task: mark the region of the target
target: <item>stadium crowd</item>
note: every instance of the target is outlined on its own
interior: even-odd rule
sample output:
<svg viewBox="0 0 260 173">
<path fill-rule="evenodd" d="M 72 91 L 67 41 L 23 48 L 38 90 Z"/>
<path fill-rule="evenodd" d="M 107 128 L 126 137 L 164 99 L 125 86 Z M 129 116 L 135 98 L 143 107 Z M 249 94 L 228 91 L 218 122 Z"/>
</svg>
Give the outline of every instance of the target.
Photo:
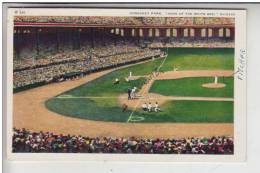
<svg viewBox="0 0 260 173">
<path fill-rule="evenodd" d="M 68 47 L 67 50 L 63 50 L 55 54 L 46 56 L 38 57 L 34 56 L 24 57 L 14 59 L 14 71 L 18 71 L 26 69 L 30 69 L 36 67 L 40 67 L 53 64 L 63 63 L 82 60 L 88 58 L 90 58 L 90 56 L 102 57 L 106 57 L 121 54 L 139 52 L 142 50 L 140 48 L 134 45 L 128 44 L 130 45 L 115 45 L 99 46 L 93 49 L 88 46 L 81 47 L 79 50 L 70 50 Z"/>
<path fill-rule="evenodd" d="M 122 65 L 130 63 L 148 59 L 153 57 L 157 57 L 161 55 L 161 51 L 157 49 L 153 50 L 148 48 L 142 49 L 135 47 L 128 48 L 119 46 L 113 49 L 107 48 L 108 52 L 107 57 L 104 53 L 104 49 L 98 49 L 94 50 L 90 55 L 85 49 L 69 52 L 71 53 L 63 53 L 54 55 L 47 58 L 43 58 L 35 60 L 31 59 L 23 61 L 24 60 L 19 59 L 20 64 L 14 62 L 14 75 L 13 73 L 14 81 L 13 79 L 14 88 L 17 88 L 33 84 L 44 82 L 48 83 L 50 82 L 68 80 L 67 75 L 68 74 L 76 74 L 76 76 L 81 76 L 87 73 L 99 70 Z M 70 76 L 74 79 L 75 75 Z M 96 56 L 98 55 L 103 55 L 100 57 Z"/>
<path fill-rule="evenodd" d="M 196 21 L 197 18 L 187 17 L 169 17 L 168 19 L 167 17 L 166 24 L 168 25 L 172 25 L 176 26 L 181 25 L 192 25 L 194 21 Z"/>
<path fill-rule="evenodd" d="M 26 152 L 59 153 L 133 153 L 156 154 L 233 154 L 234 150 L 233 144 L 234 145 L 232 137 L 227 137 L 223 136 L 207 138 L 206 137 L 196 138 L 168 139 L 135 138 L 136 137 L 126 138 L 98 137 L 94 138 L 81 136 L 69 135 L 64 135 L 62 134 L 58 135 L 48 132 L 31 132 L 25 129 L 14 129 L 13 131 L 12 148 L 13 152 Z"/>
<path fill-rule="evenodd" d="M 140 47 L 137 46 L 133 44 L 129 43 L 127 46 L 123 44 L 120 44 L 115 46 L 113 45 L 103 46 L 95 47 L 97 48 L 93 49 L 93 52 L 96 56 L 101 57 L 105 57 L 115 55 L 127 53 L 131 53 L 140 51 L 141 50 Z"/>
<path fill-rule="evenodd" d="M 95 17 L 87 16 L 15 16 L 14 21 L 16 22 L 45 23 L 69 23 L 78 24 L 101 25 L 155 25 L 172 25 L 176 26 L 185 25 L 214 25 L 219 24 L 223 25 L 230 24 L 234 24 L 234 18 L 220 17 L 119 17 L 97 16 L 93 16 Z"/>
<path fill-rule="evenodd" d="M 137 19 L 139 18 L 133 17 L 115 17 L 95 16 L 93 17 L 89 16 L 16 16 L 14 20 L 16 21 L 14 22 L 27 22 L 36 23 L 34 22 L 43 23 L 66 23 L 85 24 L 92 24 L 99 25 L 104 24 L 123 25 L 130 25 L 141 24 L 141 21 Z"/>
<path fill-rule="evenodd" d="M 178 39 L 174 38 L 168 39 L 166 42 L 165 39 L 159 38 L 155 38 L 157 39 L 153 39 L 148 45 L 148 47 L 153 48 L 157 48 L 174 47 L 178 47 L 195 48 L 233 48 L 234 46 L 234 42 L 231 40 L 225 40 L 216 38 L 206 39 L 200 39 L 184 38 L 180 38 Z M 142 41 L 145 42 L 147 41 Z"/>
</svg>

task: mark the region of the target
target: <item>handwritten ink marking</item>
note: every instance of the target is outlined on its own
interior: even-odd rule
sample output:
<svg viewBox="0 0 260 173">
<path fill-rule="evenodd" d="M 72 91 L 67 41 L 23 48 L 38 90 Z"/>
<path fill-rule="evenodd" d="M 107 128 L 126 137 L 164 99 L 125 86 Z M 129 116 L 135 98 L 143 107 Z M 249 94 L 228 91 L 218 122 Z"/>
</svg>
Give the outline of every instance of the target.
<svg viewBox="0 0 260 173">
<path fill-rule="evenodd" d="M 243 80 L 245 78 L 246 68 L 246 50 L 242 49 L 241 48 L 238 62 L 239 64 L 235 73 L 233 74 L 237 74 L 236 75 L 239 80 Z"/>
</svg>

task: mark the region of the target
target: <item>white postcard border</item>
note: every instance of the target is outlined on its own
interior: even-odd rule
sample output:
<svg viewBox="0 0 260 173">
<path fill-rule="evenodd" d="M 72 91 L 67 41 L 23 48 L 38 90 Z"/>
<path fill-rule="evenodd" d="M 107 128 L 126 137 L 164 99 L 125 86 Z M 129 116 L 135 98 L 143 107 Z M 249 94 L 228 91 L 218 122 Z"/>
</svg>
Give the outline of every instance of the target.
<svg viewBox="0 0 260 173">
<path fill-rule="evenodd" d="M 171 154 L 167 155 L 153 154 L 146 155 L 146 154 L 85 154 L 74 154 L 68 153 L 64 154 L 58 153 L 11 153 L 12 137 L 12 107 L 13 103 L 12 96 L 13 66 L 12 68 L 13 60 L 13 16 L 20 15 L 56 16 L 81 16 L 82 14 L 85 16 L 132 16 L 155 17 L 168 17 L 173 16 L 172 13 L 177 12 L 176 17 L 235 17 L 235 71 L 239 70 L 241 63 L 241 56 L 246 59 L 246 10 L 217 10 L 183 9 L 75 9 L 69 8 L 65 9 L 45 8 L 12 8 L 8 9 L 7 34 L 7 75 L 8 73 L 7 82 L 7 112 L 6 116 L 7 120 L 7 157 L 9 160 L 22 161 L 28 160 L 29 161 L 52 161 L 56 160 L 65 161 L 104 161 L 116 161 L 161 162 L 213 162 L 220 163 L 224 162 L 245 161 L 246 157 L 246 102 L 247 104 L 246 95 L 246 62 L 243 67 L 243 72 L 239 71 L 235 76 L 234 93 L 234 141 L 235 139 L 234 148 L 234 155 L 179 155 Z M 239 79 L 237 75 L 243 75 L 243 80 Z M 160 15 L 156 14 L 152 14 L 152 12 L 161 12 Z"/>
</svg>

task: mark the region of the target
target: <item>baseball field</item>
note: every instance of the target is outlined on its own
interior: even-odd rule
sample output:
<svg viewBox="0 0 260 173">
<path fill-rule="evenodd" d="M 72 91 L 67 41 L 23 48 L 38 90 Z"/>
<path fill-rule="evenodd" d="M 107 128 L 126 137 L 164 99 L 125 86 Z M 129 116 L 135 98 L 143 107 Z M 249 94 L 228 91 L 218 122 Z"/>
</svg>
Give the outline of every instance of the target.
<svg viewBox="0 0 260 173">
<path fill-rule="evenodd" d="M 233 123 L 233 96 L 234 80 L 233 76 L 234 66 L 234 49 L 224 48 L 216 48 L 212 49 L 200 48 L 171 48 L 163 50 L 168 52 L 168 56 L 145 62 L 117 69 L 103 75 L 76 87 L 66 91 L 46 100 L 44 104 L 51 111 L 61 115 L 75 118 L 107 122 L 136 123 Z M 159 103 L 160 111 L 146 111 L 142 109 L 142 104 L 148 103 L 154 104 Z M 137 88 L 136 98 L 129 100 L 127 94 L 128 88 Z M 119 84 L 114 84 L 115 79 L 119 79 Z M 214 84 L 209 87 L 204 87 L 205 84 Z M 156 71 L 156 75 L 152 74 Z M 222 84 L 220 88 L 218 84 Z M 126 107 L 122 108 L 124 104 Z"/>
</svg>

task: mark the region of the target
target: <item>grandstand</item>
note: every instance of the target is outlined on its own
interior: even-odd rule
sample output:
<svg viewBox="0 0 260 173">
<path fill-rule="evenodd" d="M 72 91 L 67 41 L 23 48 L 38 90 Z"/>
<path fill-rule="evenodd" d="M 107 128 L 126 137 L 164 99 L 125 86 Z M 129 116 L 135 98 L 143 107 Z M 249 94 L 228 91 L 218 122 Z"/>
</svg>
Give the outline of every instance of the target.
<svg viewBox="0 0 260 173">
<path fill-rule="evenodd" d="M 58 16 L 18 16 L 14 18 L 14 89 L 57 81 L 62 80 L 68 76 L 76 76 L 70 74 L 86 74 L 90 72 L 144 60 L 155 57 L 160 57 L 164 53 L 153 49 L 167 47 L 185 47 L 234 48 L 234 18 L 212 18 L 190 17 L 112 17 Z"/>
</svg>

